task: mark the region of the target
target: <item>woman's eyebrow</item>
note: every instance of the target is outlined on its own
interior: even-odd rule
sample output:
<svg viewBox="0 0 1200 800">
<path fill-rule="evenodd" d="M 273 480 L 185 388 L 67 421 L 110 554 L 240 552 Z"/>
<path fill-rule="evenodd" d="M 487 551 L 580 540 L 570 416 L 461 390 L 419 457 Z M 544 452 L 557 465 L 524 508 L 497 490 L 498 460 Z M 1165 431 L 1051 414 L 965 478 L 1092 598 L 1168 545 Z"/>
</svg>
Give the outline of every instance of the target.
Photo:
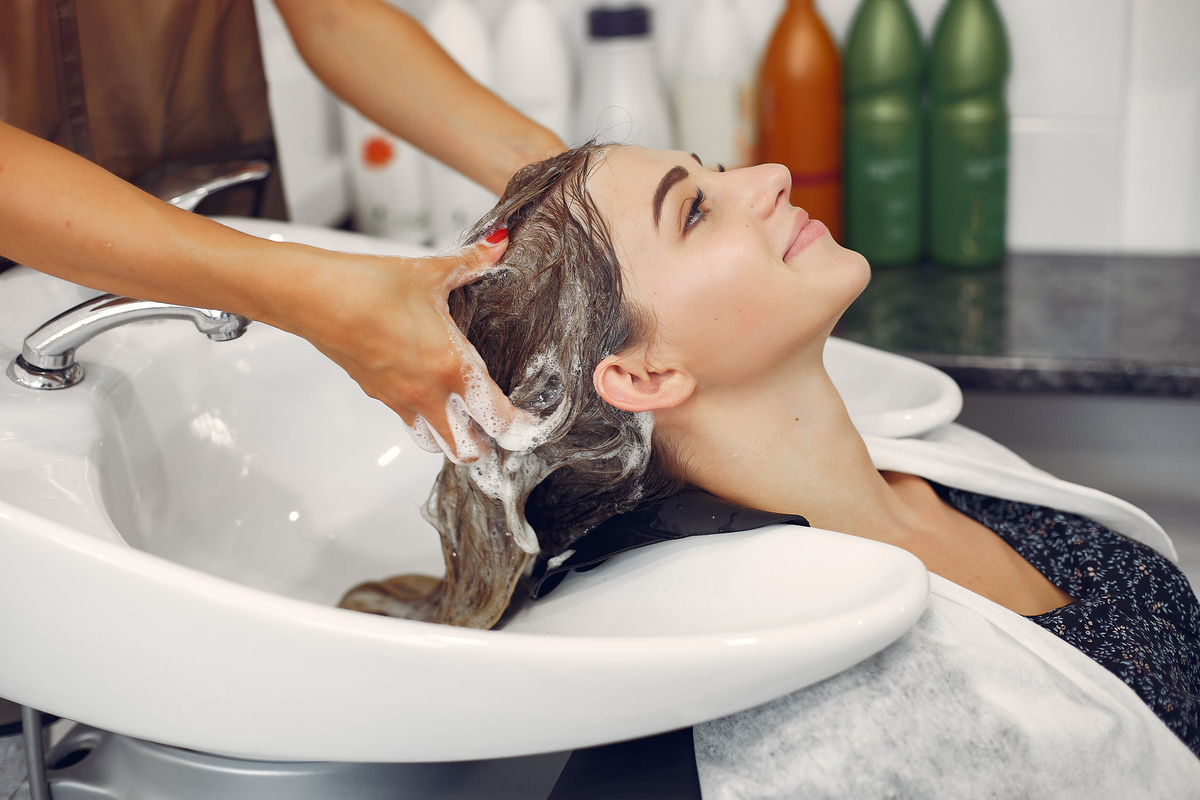
<svg viewBox="0 0 1200 800">
<path fill-rule="evenodd" d="M 666 196 L 672 187 L 689 176 L 689 172 L 684 166 L 673 166 L 664 176 L 656 189 L 653 201 L 653 219 L 656 230 L 658 228 L 661 216 L 662 206 Z"/>
</svg>

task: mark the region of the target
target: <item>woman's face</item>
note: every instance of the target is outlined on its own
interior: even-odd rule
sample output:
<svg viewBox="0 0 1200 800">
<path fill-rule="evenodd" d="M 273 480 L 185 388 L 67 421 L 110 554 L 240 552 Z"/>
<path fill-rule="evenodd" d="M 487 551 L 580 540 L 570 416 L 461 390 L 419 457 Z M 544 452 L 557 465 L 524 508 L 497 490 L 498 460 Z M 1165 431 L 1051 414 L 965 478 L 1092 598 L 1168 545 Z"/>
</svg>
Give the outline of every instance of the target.
<svg viewBox="0 0 1200 800">
<path fill-rule="evenodd" d="M 650 357 L 672 367 L 682 367 L 697 379 L 698 385 L 752 381 L 757 374 L 798 358 L 817 358 L 836 320 L 865 286 L 870 276 L 865 258 L 836 244 L 823 225 L 789 203 L 791 177 L 784 166 L 766 165 L 724 172 L 702 167 L 694 155 L 624 145 L 611 149 L 589 178 L 589 193 L 608 222 L 630 300 L 653 313 L 656 325 Z"/>
</svg>

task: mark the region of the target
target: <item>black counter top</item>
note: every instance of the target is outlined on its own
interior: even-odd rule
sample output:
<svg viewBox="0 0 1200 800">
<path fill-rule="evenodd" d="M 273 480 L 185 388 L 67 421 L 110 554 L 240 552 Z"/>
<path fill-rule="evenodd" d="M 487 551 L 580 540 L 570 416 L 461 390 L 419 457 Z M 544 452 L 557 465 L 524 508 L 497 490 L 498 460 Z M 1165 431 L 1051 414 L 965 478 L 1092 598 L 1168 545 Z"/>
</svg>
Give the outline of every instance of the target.
<svg viewBox="0 0 1200 800">
<path fill-rule="evenodd" d="M 1012 253 L 1001 268 L 982 271 L 954 271 L 925 264 L 908 268 L 875 268 L 870 285 L 841 320 L 835 335 L 914 357 L 946 371 L 965 389 L 1008 391 L 1101 393 L 1200 398 L 1200 257 L 1102 256 Z"/>
</svg>

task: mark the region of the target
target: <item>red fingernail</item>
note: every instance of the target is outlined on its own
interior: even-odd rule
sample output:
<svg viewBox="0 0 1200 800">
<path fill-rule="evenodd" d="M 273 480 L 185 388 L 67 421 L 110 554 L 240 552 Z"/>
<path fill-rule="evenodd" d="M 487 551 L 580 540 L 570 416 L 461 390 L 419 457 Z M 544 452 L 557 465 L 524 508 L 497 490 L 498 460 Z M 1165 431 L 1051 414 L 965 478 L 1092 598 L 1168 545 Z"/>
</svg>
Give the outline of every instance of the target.
<svg viewBox="0 0 1200 800">
<path fill-rule="evenodd" d="M 506 239 L 508 235 L 507 227 L 499 227 L 487 235 L 485 239 L 488 243 L 494 245 L 499 243 Z"/>
</svg>

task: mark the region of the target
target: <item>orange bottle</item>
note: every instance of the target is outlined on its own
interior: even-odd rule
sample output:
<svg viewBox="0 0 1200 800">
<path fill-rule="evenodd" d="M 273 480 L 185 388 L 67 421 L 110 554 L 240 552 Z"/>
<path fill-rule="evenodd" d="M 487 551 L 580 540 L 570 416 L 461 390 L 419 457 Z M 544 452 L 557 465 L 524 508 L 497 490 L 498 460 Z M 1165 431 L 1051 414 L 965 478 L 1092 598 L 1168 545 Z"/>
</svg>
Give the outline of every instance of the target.
<svg viewBox="0 0 1200 800">
<path fill-rule="evenodd" d="M 788 0 L 787 7 L 769 43 L 762 64 L 759 85 L 759 163 L 781 163 L 790 169 L 792 176 L 791 202 L 825 224 L 838 242 L 842 241 L 842 121 L 841 66 L 837 47 L 814 6 L 814 0 Z"/>
</svg>

